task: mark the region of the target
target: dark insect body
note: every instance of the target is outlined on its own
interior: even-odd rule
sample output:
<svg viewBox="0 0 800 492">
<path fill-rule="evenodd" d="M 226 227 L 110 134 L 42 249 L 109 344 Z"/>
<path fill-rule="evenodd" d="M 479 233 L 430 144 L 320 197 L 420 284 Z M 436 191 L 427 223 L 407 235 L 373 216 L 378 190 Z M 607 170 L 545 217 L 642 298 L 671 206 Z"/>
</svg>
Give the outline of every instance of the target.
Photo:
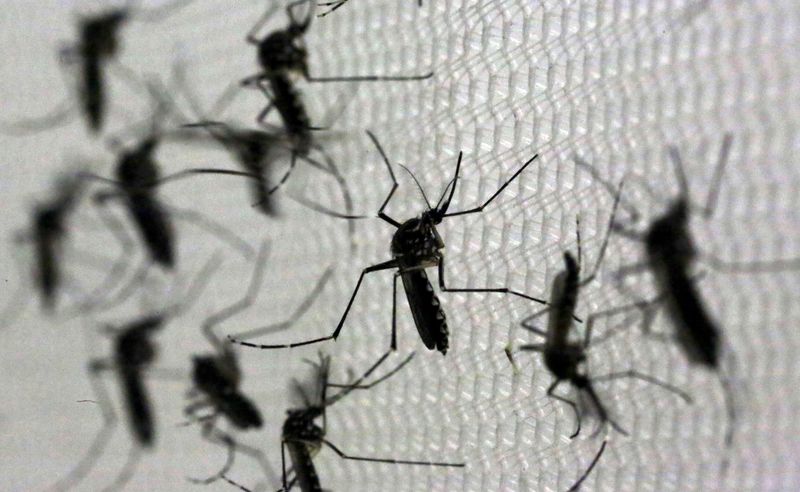
<svg viewBox="0 0 800 492">
<path fill-rule="evenodd" d="M 547 302 L 507 288 L 454 288 L 446 286 L 444 272 L 444 243 L 436 228 L 445 218 L 482 212 L 537 156 L 528 160 L 487 200 L 480 206 L 463 211 L 447 213 L 457 184 L 462 155 L 459 155 L 454 178 L 444 193 L 435 207 L 428 205 L 428 209 L 418 217 L 410 219 L 402 223 L 388 216 L 384 211 L 397 188 L 398 184 L 387 156 L 375 137 L 367 132 L 383 158 L 393 183 L 392 187 L 379 210 L 378 217 L 396 228 L 391 245 L 393 259 L 364 269 L 359 278 L 346 308 L 334 332 L 329 336 L 288 344 L 274 345 L 254 344 L 229 336 L 229 340 L 242 345 L 263 349 L 292 348 L 337 339 L 366 274 L 382 270 L 396 269 L 394 285 L 391 346 L 387 353 L 396 350 L 396 293 L 398 277 L 402 278 L 406 293 L 419 334 L 428 349 L 437 350 L 445 354 L 450 343 L 445 314 L 425 272 L 425 268 L 438 267 L 439 289 L 444 292 L 467 292 L 511 294 L 544 304 Z"/>
<path fill-rule="evenodd" d="M 158 195 L 158 188 L 165 183 L 184 176 L 194 171 L 183 171 L 162 178 L 156 154 L 160 145 L 170 134 L 158 130 L 155 123 L 150 133 L 129 147 L 123 147 L 114 140 L 117 161 L 114 180 L 86 173 L 85 178 L 111 185 L 117 189 L 100 191 L 95 194 L 95 203 L 102 207 L 110 200 L 121 201 L 131 220 L 142 244 L 151 261 L 168 270 L 174 269 L 176 262 L 176 236 L 173 220 L 178 219 L 190 222 L 210 232 L 236 249 L 248 260 L 253 254 L 252 247 L 224 226 L 196 212 L 165 204 Z M 123 227 L 107 220 L 106 224 L 123 245 L 123 249 L 128 250 L 130 242 Z M 166 102 L 160 99 L 153 118 L 157 120 L 167 109 L 162 105 Z M 140 271 L 132 280 L 140 279 L 149 266 L 149 262 L 145 262 Z M 242 174 L 229 170 L 226 174 Z M 150 87 L 151 93 L 155 94 L 154 88 Z M 120 290 L 125 293 L 127 287 Z M 130 251 L 124 251 L 125 256 Z"/>
<path fill-rule="evenodd" d="M 153 261 L 169 270 L 175 266 L 175 238 L 174 227 L 156 192 L 156 186 L 160 173 L 154 156 L 160 141 L 154 137 L 149 137 L 138 143 L 131 149 L 121 151 L 116 170 L 116 180 L 127 209 L 143 243 L 146 247 Z"/>
<path fill-rule="evenodd" d="M 265 120 L 272 109 L 276 109 L 282 121 L 282 126 L 292 151 L 292 159 L 290 170 L 294 168 L 296 159 L 300 157 L 311 165 L 321 170 L 332 174 L 341 181 L 338 170 L 319 145 L 315 143 L 311 131 L 317 129 L 311 125 L 310 118 L 300 93 L 292 81 L 292 74 L 298 74 L 308 82 L 413 81 L 423 80 L 432 77 L 432 73 L 416 76 L 377 76 L 373 75 L 359 76 L 319 77 L 311 76 L 308 66 L 308 53 L 303 43 L 303 38 L 311 24 L 315 5 L 314 0 L 294 0 L 287 5 L 286 12 L 290 22 L 286 28 L 272 32 L 261 39 L 256 36 L 275 9 L 269 9 L 247 34 L 247 42 L 257 47 L 257 58 L 262 71 L 241 81 L 241 86 L 254 87 L 262 91 L 270 102 L 257 117 L 258 124 L 268 126 Z M 306 16 L 302 19 L 295 18 L 295 9 L 308 4 Z M 325 157 L 324 164 L 310 157 L 313 149 Z"/>
<path fill-rule="evenodd" d="M 252 304 L 259 287 L 263 281 L 263 273 L 268 254 L 268 249 L 266 241 L 259 250 L 250 284 L 243 298 L 209 317 L 204 323 L 202 329 L 204 335 L 214 348 L 216 353 L 193 357 L 193 370 L 192 377 L 194 385 L 193 394 L 200 397 L 184 410 L 191 421 L 201 421 L 203 426 L 202 434 L 205 440 L 228 447 L 228 460 L 218 472 L 206 479 L 190 479 L 193 483 L 209 484 L 221 479 L 226 480 L 225 476 L 233 466 L 236 452 L 243 452 L 258 461 L 268 478 L 278 479 L 262 452 L 252 447 L 241 444 L 231 435 L 216 428 L 216 421 L 219 416 L 224 416 L 235 429 L 244 431 L 261 428 L 263 424 L 262 414 L 253 401 L 240 390 L 242 374 L 238 361 L 238 356 L 230 343 L 219 339 L 214 330 L 217 325 L 244 310 Z M 257 333 L 289 326 L 294 320 L 260 329 Z M 198 416 L 198 411 L 210 407 L 211 411 L 208 415 Z M 324 276 L 321 285 L 311 294 L 315 296 L 329 276 Z M 311 305 L 307 299 L 304 305 Z"/>
<path fill-rule="evenodd" d="M 207 129 L 211 134 L 224 148 L 230 152 L 248 177 L 252 178 L 251 194 L 253 198 L 253 203 L 260 211 L 269 216 L 277 216 L 277 211 L 271 195 L 280 187 L 284 180 L 280 181 L 278 185 L 271 185 L 267 178 L 269 168 L 272 162 L 271 155 L 282 140 L 275 135 L 261 130 L 238 128 L 223 122 L 209 121 L 204 121 L 185 126 L 190 127 L 201 127 Z"/>
<path fill-rule="evenodd" d="M 78 58 L 80 62 L 83 76 L 81 89 L 77 92 L 90 129 L 96 133 L 102 129 L 105 117 L 106 97 L 106 88 L 104 65 L 117 54 L 119 48 L 118 31 L 128 18 L 127 9 L 116 9 L 103 14 L 82 20 L 79 28 L 80 32 L 80 41 L 77 46 L 71 47 L 61 53 L 68 58 Z"/>
<path fill-rule="evenodd" d="M 131 477 L 139 459 L 141 450 L 153 448 L 155 441 L 155 421 L 149 392 L 144 383 L 145 376 L 154 376 L 151 372 L 157 355 L 157 348 L 152 339 L 165 323 L 185 310 L 199 297 L 219 263 L 218 257 L 212 257 L 199 274 L 182 299 L 161 312 L 143 316 L 120 327 L 108 326 L 103 333 L 113 337 L 111 357 L 92 360 L 88 366 L 89 375 L 97 401 L 101 408 L 103 424 L 86 453 L 72 470 L 50 488 L 59 491 L 68 490 L 79 484 L 93 468 L 99 457 L 103 454 L 117 424 L 117 416 L 102 378 L 104 373 L 114 372 L 120 385 L 128 425 L 134 441 L 128 460 L 109 489 L 122 488 Z"/>
<path fill-rule="evenodd" d="M 41 298 L 42 304 L 45 310 L 52 311 L 56 303 L 56 294 L 62 282 L 61 263 L 61 254 L 65 237 L 68 231 L 67 220 L 73 211 L 82 192 L 82 184 L 79 178 L 69 177 L 62 180 L 57 187 L 56 195 L 51 200 L 37 205 L 34 211 L 32 230 L 29 237 L 25 236 L 20 237 L 20 241 L 33 241 L 36 254 L 36 261 L 37 265 L 35 279 Z"/>
<path fill-rule="evenodd" d="M 283 472 L 282 477 L 283 492 L 288 492 L 296 485 L 304 492 L 318 492 L 323 490 L 312 458 L 324 446 L 328 447 L 343 459 L 389 464 L 446 467 L 465 467 L 464 463 L 417 461 L 355 456 L 346 454 L 326 438 L 327 409 L 357 388 L 372 387 L 376 384 L 387 379 L 401 370 L 413 357 L 413 353 L 388 373 L 369 385 L 364 386 L 360 383 L 376 368 L 377 364 L 350 385 L 336 385 L 345 388 L 329 398 L 326 391 L 333 385 L 328 382 L 330 357 L 320 355 L 320 363 L 315 365 L 320 392 L 318 398 L 312 402 L 303 394 L 305 402 L 304 408 L 289 409 L 282 429 L 281 452 Z M 294 477 L 290 480 L 287 470 L 286 454 L 288 449 Z M 322 427 L 316 423 L 317 418 L 322 418 Z"/>
<path fill-rule="evenodd" d="M 80 18 L 78 22 L 78 42 L 60 50 L 60 63 L 67 65 L 78 65 L 80 71 L 77 95 L 80 109 L 84 114 L 89 130 L 93 133 L 98 133 L 103 129 L 107 111 L 107 68 L 120 52 L 119 32 L 126 23 L 134 19 L 146 22 L 155 22 L 163 19 L 169 11 L 180 7 L 193 0 L 171 0 L 158 7 L 147 9 L 138 8 L 139 0 L 127 0 L 123 7 L 107 9 L 105 12 Z M 74 111 L 74 104 L 67 100 L 67 104 L 42 117 L 26 120 L 6 126 L 9 133 L 25 134 L 43 131 L 68 122 Z M 120 66 L 116 66 L 127 76 L 131 76 L 132 72 Z"/>
<path fill-rule="evenodd" d="M 580 343 L 570 340 L 580 290 L 595 279 L 605 255 L 622 188 L 620 184 L 609 221 L 609 227 L 603 240 L 594 270 L 585 278 L 581 279 L 582 252 L 580 238 L 580 223 L 577 224 L 578 255 L 577 259 L 568 251 L 564 253 L 565 269 L 553 279 L 548 307 L 526 318 L 521 325 L 524 329 L 544 338 L 545 343 L 527 344 L 518 347 L 518 351 L 530 351 L 542 353 L 545 365 L 555 379 L 547 391 L 548 396 L 569 405 L 575 413 L 577 426 L 570 438 L 576 437 L 581 431 L 581 415 L 577 403 L 554 392 L 561 382 L 567 381 L 582 394 L 587 396 L 602 425 L 609 423 L 614 429 L 623 434 L 628 433 L 613 420 L 594 389 L 593 382 L 627 378 L 634 378 L 656 385 L 674 393 L 690 403 L 691 398 L 684 392 L 668 384 L 647 375 L 631 370 L 593 377 L 589 377 L 580 366 L 586 363 L 586 352 L 590 347 L 593 324 L 599 319 L 616 314 L 623 310 L 629 309 L 629 305 L 591 314 L 588 318 L 584 338 Z M 542 330 L 531 323 L 535 319 L 545 313 L 549 313 L 546 331 Z M 505 349 L 509 359 L 514 365 L 513 350 L 511 346 Z"/>
<path fill-rule="evenodd" d="M 154 315 L 141 318 L 119 328 L 109 328 L 113 338 L 113 355 L 107 359 L 95 359 L 88 366 L 90 379 L 103 416 L 103 426 L 94 439 L 88 451 L 69 473 L 52 486 L 52 490 L 68 490 L 79 484 L 91 470 L 99 457 L 103 454 L 117 423 L 117 417 L 102 379 L 104 372 L 113 371 L 117 376 L 121 389 L 126 418 L 134 441 L 127 463 L 117 476 L 114 483 L 121 486 L 128 481 L 138 461 L 140 450 L 152 448 L 155 441 L 155 424 L 150 397 L 144 383 L 144 373 L 155 360 L 157 351 L 151 338 L 161 327 L 166 318 L 160 315 Z"/>
<path fill-rule="evenodd" d="M 725 398 L 728 416 L 728 428 L 725 434 L 725 447 L 732 446 L 736 415 L 730 380 L 734 360 L 732 351 L 726 349 L 720 329 L 705 307 L 697 287 L 697 280 L 701 275 L 691 273 L 692 265 L 699 260 L 717 271 L 728 273 L 760 273 L 796 269 L 800 263 L 797 259 L 772 261 L 732 262 L 719 259 L 697 248 L 689 229 L 689 220 L 692 214 L 698 212 L 707 220 L 713 215 L 732 142 L 732 134 L 725 134 L 705 204 L 698 206 L 691 202 L 688 184 L 679 152 L 674 146 L 669 146 L 669 153 L 680 187 L 679 193 L 662 215 L 653 220 L 643 233 L 632 229 L 629 224 L 614 223 L 614 230 L 623 237 L 643 243 L 646 255 L 646 262 L 622 268 L 617 274 L 618 281 L 625 275 L 636 273 L 649 269 L 653 276 L 658 290 L 657 298 L 635 302 L 630 308 L 638 308 L 646 313 L 644 328 L 648 332 L 657 307 L 664 305 L 669 319 L 674 329 L 674 340 L 691 364 L 704 367 L 718 374 Z M 590 170 L 593 177 L 608 189 L 608 184 L 586 163 L 576 157 L 576 163 Z M 639 213 L 632 207 L 628 207 L 632 222 L 636 222 Z M 727 467 L 727 457 L 723 466 Z"/>
</svg>

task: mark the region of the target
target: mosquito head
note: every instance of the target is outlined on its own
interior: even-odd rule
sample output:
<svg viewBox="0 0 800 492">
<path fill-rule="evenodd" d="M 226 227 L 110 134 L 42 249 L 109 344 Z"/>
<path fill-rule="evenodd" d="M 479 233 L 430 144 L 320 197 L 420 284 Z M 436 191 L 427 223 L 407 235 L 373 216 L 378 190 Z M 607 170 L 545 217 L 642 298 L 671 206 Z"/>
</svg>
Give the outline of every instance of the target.
<svg viewBox="0 0 800 492">
<path fill-rule="evenodd" d="M 158 138 L 152 137 L 144 140 L 133 148 L 122 152 L 116 169 L 117 179 L 124 185 L 128 185 L 132 187 L 140 187 L 145 188 L 155 183 L 158 179 L 159 172 L 153 158 L 158 142 Z"/>
<path fill-rule="evenodd" d="M 124 331 L 119 337 L 116 342 L 116 356 L 121 367 L 132 368 L 140 367 L 153 361 L 156 356 L 156 348 L 149 338 L 149 333 L 133 327 Z"/>
<path fill-rule="evenodd" d="M 222 395 L 231 391 L 235 391 L 239 384 L 241 375 L 236 364 L 230 364 L 216 356 L 206 355 L 193 357 L 193 367 L 192 378 L 194 383 L 197 388 L 206 393 L 215 396 Z"/>
<path fill-rule="evenodd" d="M 690 203 L 683 197 L 679 197 L 671 205 L 667 212 L 652 222 L 645 234 L 645 245 L 648 256 L 652 259 L 665 260 L 676 266 L 676 262 L 685 263 L 691 260 L 695 252 L 688 226 L 688 222 L 690 214 Z"/>
<path fill-rule="evenodd" d="M 575 274 L 579 273 L 579 265 L 572 253 L 566 250 L 563 255 L 565 264 L 565 270 L 570 274 Z"/>
<path fill-rule="evenodd" d="M 267 76 L 288 71 L 294 71 L 308 77 L 308 67 L 307 62 L 308 54 L 300 36 L 289 29 L 275 32 L 265 38 L 258 46 L 258 56 L 259 62 Z"/>
<path fill-rule="evenodd" d="M 34 228 L 41 237 L 59 235 L 65 232 L 64 223 L 64 208 L 56 204 L 48 203 L 37 208 L 34 219 Z"/>
<path fill-rule="evenodd" d="M 124 9 L 115 9 L 101 15 L 95 16 L 85 20 L 82 25 L 82 35 L 81 33 L 84 54 L 91 56 L 111 56 L 115 54 L 118 48 L 118 41 L 117 32 L 122 23 L 126 21 L 129 15 L 128 10 Z"/>
</svg>

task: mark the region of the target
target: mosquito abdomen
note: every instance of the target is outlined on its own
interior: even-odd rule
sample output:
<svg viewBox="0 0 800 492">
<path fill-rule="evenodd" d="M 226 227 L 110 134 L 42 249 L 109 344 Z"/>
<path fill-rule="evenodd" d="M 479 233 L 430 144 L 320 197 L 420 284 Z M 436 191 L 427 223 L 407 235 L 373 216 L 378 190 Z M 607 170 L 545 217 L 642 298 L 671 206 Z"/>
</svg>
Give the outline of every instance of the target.
<svg viewBox="0 0 800 492">
<path fill-rule="evenodd" d="M 419 335 L 428 349 L 440 351 L 443 355 L 447 352 L 449 345 L 449 336 L 445 314 L 441 307 L 440 302 L 424 270 L 419 268 L 418 270 L 403 271 L 401 275 L 404 287 Z"/>
</svg>

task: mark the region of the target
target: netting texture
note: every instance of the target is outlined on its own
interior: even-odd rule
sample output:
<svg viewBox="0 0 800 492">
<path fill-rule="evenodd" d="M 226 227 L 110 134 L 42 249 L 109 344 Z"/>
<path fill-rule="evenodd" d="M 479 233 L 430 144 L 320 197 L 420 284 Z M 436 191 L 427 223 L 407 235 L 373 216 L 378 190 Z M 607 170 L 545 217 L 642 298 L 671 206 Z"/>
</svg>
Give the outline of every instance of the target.
<svg viewBox="0 0 800 492">
<path fill-rule="evenodd" d="M 767 260 L 800 254 L 798 218 L 800 123 L 800 5 L 795 0 L 694 2 L 675 0 L 602 1 L 426 0 L 420 9 L 414 0 L 353 0 L 332 15 L 313 21 L 306 38 L 312 73 L 319 75 L 435 73 L 425 82 L 300 84 L 315 123 L 333 125 L 317 135 L 348 181 L 357 214 L 374 215 L 391 186 L 384 164 L 363 130 L 373 130 L 394 165 L 400 186 L 387 211 L 400 220 L 424 211 L 425 201 L 401 163 L 411 169 L 432 202 L 451 181 L 459 151 L 463 151 L 462 175 L 451 206 L 457 211 L 479 204 L 535 153 L 540 157 L 483 213 L 445 220 L 440 228 L 446 247 L 448 283 L 454 286 L 505 286 L 544 298 L 563 264 L 562 251 L 576 249 L 576 215 L 580 224 L 585 264 L 594 265 L 614 200 L 572 157 L 577 154 L 614 183 L 627 174 L 625 197 L 647 220 L 662 211 L 679 189 L 666 148 L 671 143 L 680 150 L 694 201 L 705 199 L 725 131 L 734 139 L 716 213 L 708 222 L 695 217 L 691 227 L 702 249 L 731 260 Z M 535 342 L 517 324 L 541 306 L 498 294 L 441 294 L 452 336 L 447 357 L 423 348 L 403 295 L 398 296 L 398 352 L 393 362 L 415 350 L 416 358 L 404 371 L 370 391 L 356 392 L 328 411 L 328 439 L 353 455 L 467 462 L 465 470 L 347 462 L 325 448 L 314 459 L 326 490 L 417 491 L 566 490 L 586 467 L 602 441 L 587 420 L 581 437 L 569 440 L 575 421 L 571 409 L 544 394 L 553 380 L 537 354 L 518 354 L 519 373 L 514 373 L 502 350 L 508 342 Z M 668 381 L 692 394 L 692 405 L 657 387 L 628 379 L 598 384 L 599 393 L 630 437 L 610 432 L 608 449 L 583 489 L 615 491 L 797 490 L 800 486 L 800 393 L 798 273 L 723 275 L 700 265 L 705 274 L 698 287 L 738 362 L 736 435 L 732 450 L 724 451 L 725 406 L 717 375 L 690 365 L 675 345 L 644 337 L 636 328 L 637 315 L 612 318 L 594 326 L 598 333 L 626 323 L 632 327 L 587 352 L 591 375 L 634 369 Z M 178 276 L 154 276 L 116 312 L 76 317 L 41 316 L 30 281 L 31 250 L 12 241 L 14 232 L 26 226 L 33 202 L 49 192 L 56 174 L 81 164 L 104 176 L 113 172 L 113 155 L 76 120 L 72 124 L 25 137 L 2 136 L 2 298 L 9 301 L 20 282 L 32 298 L 17 322 L 2 330 L 2 403 L 0 407 L 0 490 L 40 490 L 70 471 L 103 423 L 86 374 L 87 360 L 109 353 L 108 338 L 97 333 L 103 323 L 126 320 L 185 287 L 216 251 L 224 259 L 196 304 L 158 335 L 158 367 L 188 373 L 190 355 L 210 350 L 198 329 L 205 317 L 244 295 L 252 268 L 231 247 L 191 224 L 179 224 Z M 286 319 L 330 265 L 335 273 L 307 314 L 292 329 L 258 340 L 276 344 L 327 335 L 334 329 L 362 268 L 388 259 L 392 228 L 376 218 L 356 221 L 352 238 L 344 221 L 315 213 L 285 197 L 299 193 L 340 211 L 344 205 L 337 182 L 301 163 L 278 201 L 282 216 L 273 220 L 256 213 L 241 179 L 205 176 L 165 185 L 159 192 L 173 204 L 196 210 L 225 224 L 255 247 L 268 238 L 271 250 L 256 305 L 220 328 L 225 334 Z M 318 349 L 333 354 L 333 375 L 340 381 L 365 368 L 390 345 L 392 273 L 368 274 L 338 342 L 284 351 L 240 350 L 245 390 L 264 412 L 264 430 L 239 434 L 241 441 L 264 451 L 277 475 L 267 480 L 254 461 L 240 454 L 229 476 L 251 487 L 280 488 L 280 428 L 287 408 L 299 404 L 291 391 L 291 378 L 305 378 Z M 186 67 L 191 88 L 208 108 L 229 84 L 257 72 L 254 48 L 243 40 L 267 2 L 198 0 L 156 23 L 131 22 L 123 29 L 120 61 L 137 73 L 167 81 L 176 59 Z M 58 49 L 75 36 L 75 14 L 104 6 L 101 2 L 8 0 L 0 10 L 0 113 L 5 121 L 46 113 L 73 92 L 58 63 Z M 181 426 L 189 381 L 154 378 L 148 380 L 158 421 L 157 447 L 144 457 L 126 490 L 204 490 L 184 479 L 212 474 L 225 461 L 226 449 L 201 441 L 198 426 Z M 99 257 L 112 258 L 120 248 L 86 205 L 74 216 L 68 263 L 76 283 L 96 284 Z M 580 292 L 579 317 L 631 301 L 613 286 L 612 272 L 642 260 L 641 244 L 614 235 L 598 280 Z M 79 490 L 101 490 L 124 464 L 131 442 L 113 375 L 106 378 L 120 420 L 106 452 Z M 146 119 L 150 107 L 146 92 L 110 75 L 109 134 Z M 158 156 L 165 173 L 193 166 L 235 168 L 228 154 L 211 144 L 167 143 Z M 251 124 L 266 102 L 257 91 L 242 91 L 223 117 Z M 627 284 L 645 298 L 656 293 L 647 273 Z M 267 23 L 266 32 L 287 24 L 282 8 Z M 668 334 L 672 328 L 662 313 L 652 330 Z M 205 490 L 233 490 L 220 481 Z"/>
</svg>

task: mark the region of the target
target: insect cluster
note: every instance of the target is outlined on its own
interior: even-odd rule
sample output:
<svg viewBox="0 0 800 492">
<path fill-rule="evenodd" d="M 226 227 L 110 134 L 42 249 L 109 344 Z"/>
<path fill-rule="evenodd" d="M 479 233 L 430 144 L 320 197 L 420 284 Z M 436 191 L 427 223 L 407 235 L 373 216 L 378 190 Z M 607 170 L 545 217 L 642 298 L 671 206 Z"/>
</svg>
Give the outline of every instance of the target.
<svg viewBox="0 0 800 492">
<path fill-rule="evenodd" d="M 508 187 L 538 166 L 546 166 L 535 150 L 479 202 L 460 208 L 452 203 L 468 158 L 460 152 L 435 204 L 422 192 L 426 204 L 416 216 L 399 218 L 388 211 L 399 185 L 396 165 L 373 129 L 363 129 L 374 150 L 373 157 L 385 171 L 388 190 L 375 215 L 356 214 L 358 200 L 320 136 L 335 128 L 335 122 L 313 122 L 303 93 L 322 83 L 416 84 L 421 92 L 437 73 L 317 76 L 303 40 L 316 22 L 333 22 L 360 2 L 317 0 L 269 2 L 246 36 L 241 49 L 253 49 L 259 68 L 253 74 L 232 75 L 231 86 L 208 110 L 192 90 L 187 68 L 176 65 L 168 83 L 125 67 L 119 59 L 125 25 L 138 22 L 152 24 L 180 12 L 193 0 L 169 0 L 154 8 L 128 0 L 123 5 L 78 20 L 78 40 L 61 52 L 61 63 L 75 72 L 75 95 L 48 115 L 3 124 L 3 132 L 16 135 L 45 131 L 81 115 L 88 132 L 116 156 L 112 174 L 82 168 L 58 179 L 51 195 L 33 207 L 29 227 L 14 237 L 19 248 L 30 248 L 33 260 L 32 287 L 22 285 L 1 316 L 6 327 L 19 317 L 33 287 L 44 311 L 54 317 L 79 317 L 88 324 L 147 288 L 154 269 L 174 283 L 165 306 L 122 322 L 106 323 L 91 332 L 110 340 L 110 353 L 92 358 L 86 368 L 104 424 L 71 469 L 53 481 L 52 490 L 71 490 L 83 484 L 106 450 L 119 419 L 130 431 L 133 446 L 128 460 L 108 487 L 120 490 L 134 474 L 142 451 L 156 447 L 159 417 L 149 379 L 164 376 L 190 382 L 182 425 L 198 428 L 198 437 L 224 449 L 228 456 L 212 474 L 187 478 L 187 487 L 212 485 L 249 490 L 260 488 L 236 478 L 236 459 L 243 454 L 262 470 L 267 490 L 322 491 L 326 480 L 314 465 L 320 449 L 346 460 L 411 467 L 469 468 L 458 456 L 425 457 L 352 455 L 327 438 L 328 410 L 353 393 L 368 390 L 402 373 L 413 373 L 414 351 L 384 370 L 396 351 L 404 350 L 398 342 L 398 296 L 403 293 L 424 348 L 446 355 L 452 349 L 449 336 L 460 328 L 450 322 L 440 298 L 452 293 L 487 294 L 538 307 L 518 323 L 532 342 L 503 341 L 511 375 L 522 357 L 538 357 L 553 379 L 545 394 L 569 409 L 576 425 L 567 438 L 580 436 L 587 416 L 599 422 L 592 435 L 595 450 L 568 489 L 577 491 L 614 445 L 609 435 L 632 433 L 597 390 L 598 383 L 630 378 L 653 385 L 686 405 L 702 404 L 702 398 L 635 368 L 602 374 L 590 371 L 587 358 L 592 348 L 637 325 L 645 337 L 659 337 L 679 348 L 689 364 L 717 376 L 725 394 L 727 420 L 719 456 L 724 467 L 735 440 L 737 409 L 733 354 L 715 317 L 706 306 L 699 285 L 710 272 L 760 273 L 798 269 L 799 260 L 724 262 L 700 250 L 693 239 L 688 220 L 696 213 L 710 219 L 736 138 L 731 132 L 720 136 L 720 149 L 706 203 L 698 205 L 691 200 L 680 152 L 672 142 L 665 143 L 681 191 L 658 216 L 646 223 L 625 192 L 637 177 L 626 175 L 615 181 L 575 154 L 575 168 L 611 197 L 601 243 L 588 267 L 582 246 L 580 216 L 575 219 L 576 251 L 563 251 L 563 269 L 553 279 L 547 292 L 524 292 L 505 285 L 453 285 L 447 277 L 446 240 L 438 226 L 487 211 L 502 201 Z M 277 314 L 280 323 L 232 332 L 232 318 L 256 307 L 275 237 L 254 247 L 238 233 L 210 216 L 169 204 L 169 183 L 203 179 L 237 179 L 251 190 L 251 202 L 242 204 L 243 214 L 259 214 L 279 220 L 275 199 L 285 194 L 304 207 L 346 227 L 354 241 L 356 223 L 377 217 L 394 230 L 386 260 L 363 267 L 336 322 L 319 337 L 303 337 L 298 320 L 322 294 L 335 270 L 328 268 L 291 313 Z M 333 343 L 355 321 L 350 314 L 366 277 L 385 270 L 393 274 L 389 347 L 360 375 L 336 383 L 331 375 L 332 357 L 321 352 L 317 360 L 309 362 L 315 374 L 312 387 L 296 384 L 302 404 L 287 411 L 280 433 L 280 472 L 275 473 L 271 451 L 241 442 L 240 435 L 280 423 L 262 412 L 258 396 L 245 391 L 239 350 L 279 350 Z M 208 353 L 192 354 L 186 374 L 161 374 L 159 337 L 196 304 L 218 273 L 224 257 L 215 253 L 181 290 L 178 224 L 186 222 L 203 231 L 216 246 L 243 259 L 252 273 L 241 299 L 207 316 L 199 329 L 209 345 Z M 74 216 L 84 209 L 93 213 L 119 248 L 119 255 L 110 261 L 80 266 L 99 270 L 101 279 L 88 291 L 77 282 L 68 264 L 74 260 Z M 228 153 L 238 168 L 194 167 L 162 174 L 159 149 L 168 142 L 213 144 Z M 115 111 L 108 83 L 118 77 L 147 96 L 150 106 L 148 118 L 117 134 L 109 134 L 106 124 Z M 299 164 L 334 180 L 344 204 L 342 210 L 284 191 Z M 617 289 L 629 302 L 588 314 L 578 307 L 581 292 L 606 279 L 605 287 Z M 642 244 L 641 261 L 608 273 L 601 267 L 617 240 Z M 236 93 L 249 90 L 263 94 L 263 105 L 253 108 L 249 123 L 221 118 Z M 650 274 L 655 295 L 647 298 L 631 289 L 624 278 L 641 272 Z M 673 333 L 656 335 L 649 329 L 658 311 L 663 311 Z M 271 334 L 291 329 L 296 335 L 288 340 L 274 340 Z M 107 375 L 115 377 L 117 404 L 106 386 Z M 608 327 L 604 321 L 625 315 L 625 324 Z M 274 169 L 285 168 L 276 179 Z M 572 387 L 571 395 L 558 390 Z"/>
</svg>

